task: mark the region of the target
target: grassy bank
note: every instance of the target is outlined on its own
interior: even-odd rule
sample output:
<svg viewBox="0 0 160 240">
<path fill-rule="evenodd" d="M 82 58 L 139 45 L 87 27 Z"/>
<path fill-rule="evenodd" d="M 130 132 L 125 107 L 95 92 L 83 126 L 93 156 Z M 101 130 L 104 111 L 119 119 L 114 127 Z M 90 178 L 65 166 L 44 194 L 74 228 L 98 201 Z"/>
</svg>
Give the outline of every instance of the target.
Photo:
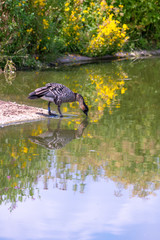
<svg viewBox="0 0 160 240">
<path fill-rule="evenodd" d="M 160 48 L 160 26 L 159 22 L 160 10 L 160 2 L 155 0 L 146 1 L 142 0 L 138 1 L 134 0 L 118 0 L 112 1 L 98 0 L 94 1 L 90 0 L 85 1 L 79 0 L 33 0 L 25 0 L 21 1 L 17 0 L 13 1 L 8 0 L 0 2 L 0 65 L 3 70 L 8 60 L 12 60 L 18 68 L 41 68 L 44 63 L 54 61 L 57 57 L 65 54 L 66 52 L 71 53 L 76 53 L 91 57 L 103 56 L 107 54 L 114 54 L 120 51 L 131 51 L 143 49 L 156 49 Z"/>
</svg>

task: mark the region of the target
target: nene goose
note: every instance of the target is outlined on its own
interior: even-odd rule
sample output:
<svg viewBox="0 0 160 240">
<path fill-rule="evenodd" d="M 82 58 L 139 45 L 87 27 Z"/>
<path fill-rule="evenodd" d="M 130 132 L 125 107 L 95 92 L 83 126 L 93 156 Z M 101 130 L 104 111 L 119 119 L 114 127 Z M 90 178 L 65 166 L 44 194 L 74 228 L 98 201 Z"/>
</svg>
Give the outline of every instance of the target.
<svg viewBox="0 0 160 240">
<path fill-rule="evenodd" d="M 52 102 L 58 106 L 58 111 L 60 115 L 60 117 L 64 117 L 63 116 L 61 112 L 60 107 L 62 103 L 79 101 L 77 102 L 79 102 L 80 109 L 87 115 L 88 115 L 88 107 L 85 103 L 83 98 L 80 94 L 76 93 L 75 93 L 65 86 L 61 84 L 57 83 L 49 83 L 44 86 L 45 87 L 38 88 L 33 92 L 30 93 L 28 97 L 30 99 L 36 99 L 40 98 L 48 101 L 48 114 L 51 115 L 56 115 L 51 113 L 50 103 Z"/>
</svg>

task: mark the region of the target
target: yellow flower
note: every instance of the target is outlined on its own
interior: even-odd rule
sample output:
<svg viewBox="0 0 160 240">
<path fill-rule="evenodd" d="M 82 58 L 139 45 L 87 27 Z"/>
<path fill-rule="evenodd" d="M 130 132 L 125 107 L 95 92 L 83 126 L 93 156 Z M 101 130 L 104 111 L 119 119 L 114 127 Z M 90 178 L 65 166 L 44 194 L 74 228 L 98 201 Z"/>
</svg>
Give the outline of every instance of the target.
<svg viewBox="0 0 160 240">
<path fill-rule="evenodd" d="M 68 2 L 66 3 L 65 4 L 66 7 L 70 5 L 69 4 Z"/>
<path fill-rule="evenodd" d="M 106 4 L 105 1 L 103 1 L 99 4 L 102 6 L 104 6 Z"/>
<path fill-rule="evenodd" d="M 91 6 L 95 6 L 95 3 L 93 2 L 90 3 Z"/>
<path fill-rule="evenodd" d="M 87 10 L 83 10 L 83 13 L 88 13 L 88 11 Z"/>
<path fill-rule="evenodd" d="M 70 10 L 70 8 L 68 7 L 66 8 L 65 9 L 66 12 Z"/>
<path fill-rule="evenodd" d="M 41 5 L 42 7 L 46 5 L 45 1 L 47 0 L 39 0 L 40 7 Z"/>
<path fill-rule="evenodd" d="M 123 24 L 123 29 L 125 30 L 129 29 L 128 28 L 126 24 Z"/>
<path fill-rule="evenodd" d="M 29 29 L 25 30 L 29 33 L 33 31 L 33 29 L 31 28 Z"/>
<path fill-rule="evenodd" d="M 85 22 L 85 18 L 83 16 L 82 21 L 83 22 Z"/>
<path fill-rule="evenodd" d="M 48 28 L 49 24 L 47 20 L 45 19 L 43 19 L 43 22 L 44 28 Z"/>
</svg>

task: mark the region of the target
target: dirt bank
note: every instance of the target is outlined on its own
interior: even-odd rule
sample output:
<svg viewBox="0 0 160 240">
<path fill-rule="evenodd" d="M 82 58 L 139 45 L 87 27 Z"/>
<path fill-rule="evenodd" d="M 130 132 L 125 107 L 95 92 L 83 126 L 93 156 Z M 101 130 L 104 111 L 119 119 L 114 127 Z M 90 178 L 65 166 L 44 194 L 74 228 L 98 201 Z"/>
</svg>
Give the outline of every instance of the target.
<svg viewBox="0 0 160 240">
<path fill-rule="evenodd" d="M 0 127 L 6 126 L 7 125 L 20 123 L 30 121 L 36 120 L 45 119 L 48 113 L 48 111 L 44 109 L 40 108 L 33 107 L 25 105 L 21 105 L 14 102 L 9 102 L 1 101 L 0 99 Z"/>
<path fill-rule="evenodd" d="M 158 56 L 160 56 L 160 49 L 158 50 L 149 51 L 145 50 L 129 52 L 119 52 L 114 55 L 107 55 L 100 57 L 88 57 L 75 54 L 68 54 L 64 56 L 62 56 L 56 59 L 56 61 L 52 62 L 49 63 L 48 66 L 53 67 L 55 67 L 63 65 L 72 65 L 92 63 L 102 61 L 110 61 L 118 59 L 131 59 L 146 58 Z"/>
</svg>

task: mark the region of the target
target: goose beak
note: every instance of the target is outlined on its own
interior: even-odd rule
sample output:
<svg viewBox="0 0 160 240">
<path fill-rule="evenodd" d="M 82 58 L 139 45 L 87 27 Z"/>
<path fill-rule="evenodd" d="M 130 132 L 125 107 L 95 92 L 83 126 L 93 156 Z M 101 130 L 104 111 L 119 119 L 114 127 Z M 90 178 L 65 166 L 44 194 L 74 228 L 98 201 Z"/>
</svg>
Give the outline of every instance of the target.
<svg viewBox="0 0 160 240">
<path fill-rule="evenodd" d="M 83 111 L 86 116 L 88 116 L 88 111 L 86 110 L 84 111 Z"/>
</svg>

